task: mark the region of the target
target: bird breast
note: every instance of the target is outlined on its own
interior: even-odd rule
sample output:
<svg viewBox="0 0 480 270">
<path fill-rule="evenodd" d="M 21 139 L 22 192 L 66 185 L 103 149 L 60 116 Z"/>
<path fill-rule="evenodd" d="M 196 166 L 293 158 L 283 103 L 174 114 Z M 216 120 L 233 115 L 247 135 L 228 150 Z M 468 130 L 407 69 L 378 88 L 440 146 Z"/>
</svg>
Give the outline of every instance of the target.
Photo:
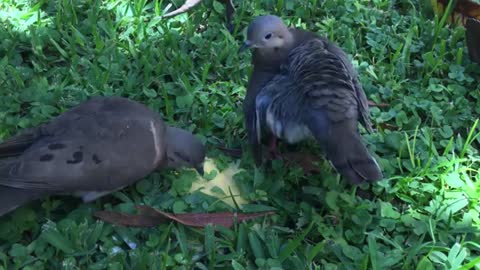
<svg viewBox="0 0 480 270">
<path fill-rule="evenodd" d="M 307 126 L 300 121 L 294 121 L 287 119 L 282 119 L 281 117 L 277 117 L 272 111 L 271 108 L 268 108 L 266 114 L 266 119 L 267 125 L 271 132 L 278 138 L 282 139 L 286 141 L 290 144 L 294 144 L 313 137 L 310 131 Z"/>
</svg>

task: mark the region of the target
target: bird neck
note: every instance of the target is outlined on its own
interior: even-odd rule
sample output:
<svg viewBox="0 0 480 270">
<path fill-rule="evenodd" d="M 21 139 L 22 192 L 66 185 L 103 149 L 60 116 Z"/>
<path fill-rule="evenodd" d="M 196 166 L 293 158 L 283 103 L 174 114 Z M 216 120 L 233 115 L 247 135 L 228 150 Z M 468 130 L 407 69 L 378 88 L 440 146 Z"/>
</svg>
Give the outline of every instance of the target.
<svg viewBox="0 0 480 270">
<path fill-rule="evenodd" d="M 280 57 L 276 55 L 261 53 L 259 51 L 255 50 L 253 52 L 252 63 L 254 67 L 254 71 L 255 70 L 259 72 L 270 72 L 275 73 L 279 71 L 280 69 L 281 64 L 284 60 L 283 57 Z"/>
<path fill-rule="evenodd" d="M 279 72 L 282 64 L 286 61 L 291 50 L 298 45 L 292 29 L 288 29 L 288 31 L 283 31 L 283 43 L 281 47 L 272 48 L 268 48 L 254 49 L 252 59 L 252 63 L 255 67 L 257 71 L 270 72 Z"/>
<path fill-rule="evenodd" d="M 284 50 L 288 51 L 288 52 L 295 47 L 295 40 L 294 35 L 291 28 L 289 31 L 285 31 L 284 37 Z"/>
</svg>

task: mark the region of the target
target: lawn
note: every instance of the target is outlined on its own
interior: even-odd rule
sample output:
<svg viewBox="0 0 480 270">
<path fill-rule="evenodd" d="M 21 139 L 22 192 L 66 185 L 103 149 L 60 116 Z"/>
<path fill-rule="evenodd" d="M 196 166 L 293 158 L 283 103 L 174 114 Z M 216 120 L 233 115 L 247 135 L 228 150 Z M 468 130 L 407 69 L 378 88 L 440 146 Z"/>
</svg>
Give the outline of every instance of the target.
<svg viewBox="0 0 480 270">
<path fill-rule="evenodd" d="M 156 172 L 136 184 L 90 204 L 68 197 L 52 197 L 27 205 L 0 219 L 0 269 L 346 269 L 480 269 L 480 188 L 479 161 L 480 67 L 467 58 L 464 27 L 445 24 L 427 7 L 430 1 L 384 0 L 237 1 L 233 35 L 225 28 L 224 5 L 215 1 L 206 1 L 191 12 L 169 19 L 160 18 L 170 1 L 122 0 L 45 1 L 1 0 L 0 7 L 0 139 L 5 139 L 21 130 L 44 122 L 91 96 L 123 96 L 142 102 L 162 114 L 167 122 L 194 132 L 208 144 L 208 154 L 221 172 L 238 159 L 226 155 L 215 146 L 242 147 L 244 152 L 232 181 L 236 184 L 236 205 L 222 200 L 222 191 L 214 187 L 212 196 L 190 189 L 197 176 L 190 170 Z M 267 13 L 277 14 L 291 25 L 317 32 L 335 42 L 347 52 L 357 70 L 368 98 L 377 103 L 387 103 L 388 107 L 370 107 L 375 133 L 362 135 L 375 153 L 387 179 L 380 182 L 353 187 L 340 178 L 323 159 L 317 164 L 321 172 L 306 176 L 298 166 L 287 166 L 275 160 L 270 171 L 256 169 L 247 147 L 241 107 L 250 70 L 250 54 L 237 54 L 245 29 L 252 17 Z M 172 213 L 237 211 L 246 212 L 274 210 L 274 215 L 240 223 L 230 229 L 219 227 L 194 228 L 171 222 L 148 228 L 114 226 L 96 219 L 91 215 L 98 210 L 130 211 L 141 203 Z M 307 143 L 296 148 L 321 157 L 319 146 Z M 216 176 L 214 170 L 206 178 Z"/>
</svg>

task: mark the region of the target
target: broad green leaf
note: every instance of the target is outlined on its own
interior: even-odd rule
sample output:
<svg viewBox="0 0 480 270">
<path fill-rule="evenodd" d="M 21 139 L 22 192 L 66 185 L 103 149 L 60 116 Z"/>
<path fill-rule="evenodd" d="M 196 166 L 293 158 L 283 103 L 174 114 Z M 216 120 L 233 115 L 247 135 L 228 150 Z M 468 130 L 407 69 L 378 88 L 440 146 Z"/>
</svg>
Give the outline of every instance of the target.
<svg viewBox="0 0 480 270">
<path fill-rule="evenodd" d="M 426 256 L 421 259 L 416 268 L 416 270 L 433 270 L 435 269 L 434 266 L 430 260 Z"/>
</svg>

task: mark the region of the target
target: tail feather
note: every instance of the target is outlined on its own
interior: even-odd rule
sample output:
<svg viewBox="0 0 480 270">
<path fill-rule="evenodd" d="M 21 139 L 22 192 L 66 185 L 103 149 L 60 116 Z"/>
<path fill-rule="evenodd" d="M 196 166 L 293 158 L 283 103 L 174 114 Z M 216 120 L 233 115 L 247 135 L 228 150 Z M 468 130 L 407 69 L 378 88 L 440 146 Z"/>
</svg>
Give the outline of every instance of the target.
<svg viewBox="0 0 480 270">
<path fill-rule="evenodd" d="M 338 133 L 328 139 L 326 150 L 327 158 L 330 160 L 337 171 L 350 182 L 354 184 L 359 184 L 365 182 L 377 181 L 382 179 L 383 175 L 377 162 L 368 151 L 361 138 L 357 132 L 348 132 Z"/>
<path fill-rule="evenodd" d="M 359 184 L 365 182 L 377 181 L 383 178 L 382 172 L 377 162 L 368 151 L 357 130 L 357 121 L 344 121 L 340 123 L 331 123 L 328 119 L 325 114 L 317 113 L 312 115 L 308 122 L 309 129 L 325 151 L 327 157 L 338 172 L 352 184 Z"/>
<path fill-rule="evenodd" d="M 42 198 L 42 193 L 26 189 L 20 189 L 2 186 L 0 186 L 0 217 L 31 201 Z"/>
</svg>

